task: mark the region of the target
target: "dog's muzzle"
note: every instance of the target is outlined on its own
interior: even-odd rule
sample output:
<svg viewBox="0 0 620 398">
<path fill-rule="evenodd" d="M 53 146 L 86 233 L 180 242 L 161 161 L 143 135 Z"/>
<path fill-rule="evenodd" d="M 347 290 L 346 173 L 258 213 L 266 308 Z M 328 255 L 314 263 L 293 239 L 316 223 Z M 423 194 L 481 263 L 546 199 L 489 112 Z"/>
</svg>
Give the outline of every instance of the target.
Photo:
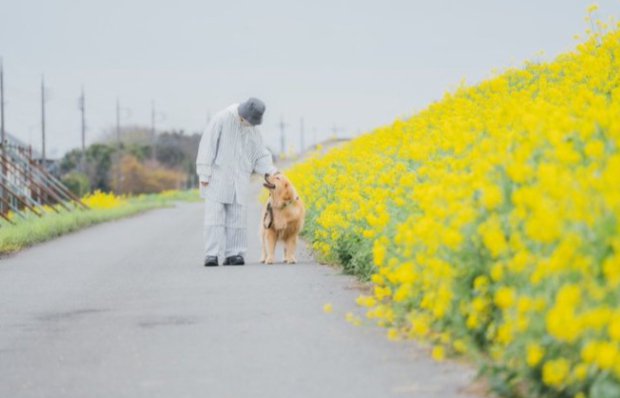
<svg viewBox="0 0 620 398">
<path fill-rule="evenodd" d="M 269 174 L 267 172 L 264 177 L 265 181 L 263 184 L 264 187 L 268 189 L 272 190 L 276 188 L 275 184 L 271 183 L 268 179 L 269 178 Z"/>
</svg>

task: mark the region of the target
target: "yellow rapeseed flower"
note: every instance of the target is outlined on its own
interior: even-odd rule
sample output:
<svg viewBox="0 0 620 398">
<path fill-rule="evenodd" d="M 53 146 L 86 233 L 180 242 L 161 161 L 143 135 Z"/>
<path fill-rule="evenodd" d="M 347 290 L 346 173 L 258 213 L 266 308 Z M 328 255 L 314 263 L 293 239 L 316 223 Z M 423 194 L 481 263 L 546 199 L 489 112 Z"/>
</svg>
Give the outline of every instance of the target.
<svg viewBox="0 0 620 398">
<path fill-rule="evenodd" d="M 444 360 L 445 358 L 445 350 L 443 346 L 438 345 L 433 347 L 432 352 L 432 357 L 435 361 L 440 362 Z"/>
<path fill-rule="evenodd" d="M 544 356 L 544 350 L 539 344 L 535 343 L 531 343 L 527 345 L 526 356 L 526 361 L 529 367 L 534 367 L 540 363 Z"/>
<path fill-rule="evenodd" d="M 473 342 L 494 369 L 494 383 L 509 383 L 514 380 L 550 387 L 539 391 L 548 396 L 580 394 L 600 378 L 620 389 L 620 322 L 617 318 L 620 310 L 620 119 L 620 24 L 597 21 L 590 15 L 591 31 L 573 50 L 547 62 L 537 60 L 495 74 L 475 86 L 462 85 L 410 118 L 397 120 L 326 152 L 322 151 L 286 171 L 308 208 L 305 232 L 317 255 L 327 262 L 343 262 L 347 269 L 372 282 L 371 293 L 357 301 L 366 309 L 366 317 L 404 337 L 421 338 L 438 347 L 457 347 L 450 337 Z M 444 357 L 444 348 L 435 348 L 437 356 Z M 358 323 L 354 314 L 348 320 Z"/>
<path fill-rule="evenodd" d="M 564 358 L 558 358 L 560 359 L 551 360 L 544 363 L 542 371 L 543 382 L 547 385 L 555 388 L 559 390 L 564 386 L 566 382 L 569 375 L 570 368 L 569 361 Z"/>
</svg>

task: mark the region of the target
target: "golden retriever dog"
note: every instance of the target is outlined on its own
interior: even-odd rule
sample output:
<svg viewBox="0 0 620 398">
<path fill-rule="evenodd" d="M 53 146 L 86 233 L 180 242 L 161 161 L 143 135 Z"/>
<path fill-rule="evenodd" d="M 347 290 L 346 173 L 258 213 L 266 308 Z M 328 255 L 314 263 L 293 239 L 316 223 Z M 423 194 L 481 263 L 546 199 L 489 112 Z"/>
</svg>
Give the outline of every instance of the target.
<svg viewBox="0 0 620 398">
<path fill-rule="evenodd" d="M 294 187 L 284 175 L 277 173 L 272 176 L 266 175 L 264 185 L 269 191 L 269 198 L 264 208 L 260 232 L 262 243 L 262 250 L 261 263 L 273 264 L 277 240 L 284 242 L 284 262 L 291 264 L 296 263 L 295 257 L 298 235 L 303 227 L 305 215 L 305 208 Z"/>
</svg>

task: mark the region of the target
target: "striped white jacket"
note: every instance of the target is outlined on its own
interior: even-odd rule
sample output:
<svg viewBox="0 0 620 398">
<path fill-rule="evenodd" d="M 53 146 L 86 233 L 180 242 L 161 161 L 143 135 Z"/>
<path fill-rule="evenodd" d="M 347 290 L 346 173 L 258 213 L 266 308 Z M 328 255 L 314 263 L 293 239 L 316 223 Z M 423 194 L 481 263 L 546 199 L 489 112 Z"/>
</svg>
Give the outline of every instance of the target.
<svg viewBox="0 0 620 398">
<path fill-rule="evenodd" d="M 201 186 L 201 197 L 223 203 L 233 203 L 246 204 L 251 173 L 256 172 L 262 175 L 266 173 L 272 174 L 277 171 L 273 164 L 271 154 L 264 145 L 261 134 L 256 127 L 243 124 L 237 112 L 238 104 L 234 104 L 215 115 L 204 132 L 201 139 L 196 160 L 196 170 L 201 182 L 205 181 L 210 182 L 206 188 Z"/>
</svg>

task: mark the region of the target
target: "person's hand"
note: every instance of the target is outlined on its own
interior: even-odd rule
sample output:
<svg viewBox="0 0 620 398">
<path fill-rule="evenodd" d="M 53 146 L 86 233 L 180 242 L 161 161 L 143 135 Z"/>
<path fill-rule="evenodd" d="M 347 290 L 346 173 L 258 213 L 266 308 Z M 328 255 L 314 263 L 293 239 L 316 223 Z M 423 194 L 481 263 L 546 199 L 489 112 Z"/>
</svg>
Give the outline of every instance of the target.
<svg viewBox="0 0 620 398">
<path fill-rule="evenodd" d="M 207 187 L 209 183 L 205 181 L 201 181 L 203 182 L 200 182 L 200 185 L 203 187 Z"/>
</svg>

